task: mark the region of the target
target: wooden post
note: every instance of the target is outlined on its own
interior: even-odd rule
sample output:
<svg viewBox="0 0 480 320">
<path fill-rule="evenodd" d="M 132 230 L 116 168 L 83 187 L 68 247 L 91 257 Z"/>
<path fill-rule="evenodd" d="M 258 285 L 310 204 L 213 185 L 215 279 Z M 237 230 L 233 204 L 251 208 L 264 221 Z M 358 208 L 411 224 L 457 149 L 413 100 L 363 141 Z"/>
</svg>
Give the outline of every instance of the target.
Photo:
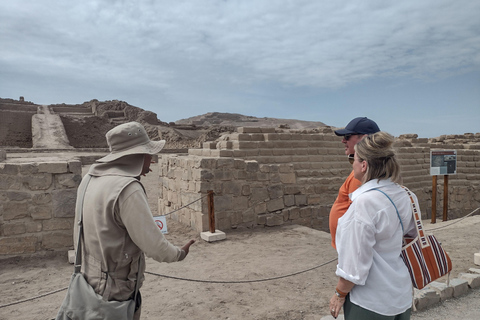
<svg viewBox="0 0 480 320">
<path fill-rule="evenodd" d="M 208 196 L 208 200 L 209 220 L 209 230 L 211 233 L 215 233 L 216 229 L 215 224 L 214 203 L 214 194 L 213 190 L 208 190 L 207 192 Z"/>
<path fill-rule="evenodd" d="M 436 204 L 437 186 L 437 177 L 438 176 L 434 175 L 432 177 L 432 211 L 431 222 L 432 224 L 436 223 Z"/>
<path fill-rule="evenodd" d="M 444 190 L 443 209 L 443 221 L 447 221 L 448 203 L 448 175 L 444 175 Z"/>
</svg>

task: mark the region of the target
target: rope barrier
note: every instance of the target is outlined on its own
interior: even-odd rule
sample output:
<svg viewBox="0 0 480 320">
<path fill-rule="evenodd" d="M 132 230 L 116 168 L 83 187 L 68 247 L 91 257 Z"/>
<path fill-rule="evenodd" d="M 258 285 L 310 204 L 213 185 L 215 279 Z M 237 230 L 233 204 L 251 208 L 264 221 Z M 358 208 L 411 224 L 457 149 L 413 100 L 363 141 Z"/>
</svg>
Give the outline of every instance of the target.
<svg viewBox="0 0 480 320">
<path fill-rule="evenodd" d="M 10 303 L 2 305 L 0 305 L 0 308 L 2 308 L 14 305 L 19 304 L 37 299 L 42 298 L 46 296 L 60 292 L 68 289 L 68 287 L 63 288 L 59 289 L 58 289 L 41 295 L 26 299 L 17 301 Z"/>
<path fill-rule="evenodd" d="M 183 206 L 168 213 L 164 215 L 160 215 L 163 216 L 167 216 L 176 212 L 182 209 L 187 207 L 196 202 L 199 201 L 208 196 L 208 195 L 209 194 L 205 195 Z"/>
<path fill-rule="evenodd" d="M 335 258 L 317 266 L 313 267 L 300 271 L 285 275 L 274 277 L 260 279 L 248 280 L 235 280 L 231 281 L 191 279 L 165 275 L 146 271 L 144 272 L 151 275 L 177 280 L 205 283 L 222 284 L 234 284 L 249 283 L 262 282 L 276 280 L 298 275 L 303 273 L 308 272 L 326 265 L 333 262 L 337 260 L 337 258 Z M 21 300 L 14 302 L 0 305 L 0 309 L 14 305 L 23 303 L 31 301 L 51 295 L 68 289 L 68 287 L 65 287 L 30 298 Z M 440 229 L 448 227 L 472 215 L 480 209 L 479 207 L 467 215 L 462 218 L 447 225 L 437 228 L 425 230 L 426 231 L 431 231 Z M 189 206 L 194 203 L 206 197 L 208 195 L 205 195 L 189 203 L 164 215 L 167 216 L 184 208 Z M 254 206 L 267 201 L 267 200 L 257 202 Z"/>
<path fill-rule="evenodd" d="M 324 263 L 317 266 L 313 267 L 300 271 L 285 275 L 267 278 L 250 280 L 236 280 L 230 281 L 224 280 L 226 281 L 218 280 L 209 280 L 193 279 L 171 276 L 145 271 L 145 273 L 161 277 L 184 281 L 197 282 L 205 283 L 224 284 L 236 284 L 247 283 L 262 282 L 281 279 L 297 275 L 319 268 L 337 260 L 337 258 L 328 261 Z"/>
<path fill-rule="evenodd" d="M 465 216 L 452 222 L 452 223 L 439 227 L 430 229 L 425 229 L 425 231 L 432 231 L 437 230 L 448 227 L 452 225 L 461 221 L 470 216 L 474 213 L 480 209 L 480 207 L 479 207 L 473 211 Z"/>
</svg>

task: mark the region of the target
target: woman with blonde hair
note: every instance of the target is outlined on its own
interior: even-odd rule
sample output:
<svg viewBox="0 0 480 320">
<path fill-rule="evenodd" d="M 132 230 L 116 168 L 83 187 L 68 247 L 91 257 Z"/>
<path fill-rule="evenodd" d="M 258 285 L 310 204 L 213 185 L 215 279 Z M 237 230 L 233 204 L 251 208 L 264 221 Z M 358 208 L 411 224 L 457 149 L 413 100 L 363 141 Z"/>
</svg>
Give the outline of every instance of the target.
<svg viewBox="0 0 480 320">
<path fill-rule="evenodd" d="M 338 260 L 336 274 L 339 278 L 334 294 L 330 301 L 330 313 L 336 318 L 343 306 L 346 320 L 353 319 L 360 320 L 364 319 L 401 320 L 410 319 L 412 300 L 412 285 L 408 271 L 400 256 L 404 234 L 411 234 L 415 232 L 409 197 L 405 190 L 397 183 L 400 179 L 400 168 L 393 149 L 394 136 L 381 131 L 367 136 L 355 145 L 355 153 L 353 167 L 355 178 L 361 181 L 362 185 L 350 195 L 353 202 L 344 216 L 339 219 L 336 237 Z"/>
</svg>

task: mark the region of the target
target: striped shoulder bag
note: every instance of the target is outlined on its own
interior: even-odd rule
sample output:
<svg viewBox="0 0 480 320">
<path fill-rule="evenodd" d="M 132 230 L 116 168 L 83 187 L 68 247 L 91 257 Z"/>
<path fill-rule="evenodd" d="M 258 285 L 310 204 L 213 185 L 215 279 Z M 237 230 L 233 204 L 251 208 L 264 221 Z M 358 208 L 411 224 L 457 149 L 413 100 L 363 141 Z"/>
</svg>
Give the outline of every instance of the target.
<svg viewBox="0 0 480 320">
<path fill-rule="evenodd" d="M 411 192 L 406 187 L 402 186 L 409 196 L 414 220 L 417 231 L 417 235 L 413 238 L 404 236 L 404 240 L 401 255 L 402 258 L 409 271 L 413 286 L 418 289 L 422 289 L 428 284 L 445 275 L 450 273 L 452 269 L 452 263 L 450 258 L 434 235 L 429 235 L 425 234 L 421 218 L 420 207 L 413 197 Z M 394 206 L 397 212 L 403 231 L 403 225 L 397 208 L 389 196 L 379 189 L 374 189 L 385 194 Z"/>
</svg>

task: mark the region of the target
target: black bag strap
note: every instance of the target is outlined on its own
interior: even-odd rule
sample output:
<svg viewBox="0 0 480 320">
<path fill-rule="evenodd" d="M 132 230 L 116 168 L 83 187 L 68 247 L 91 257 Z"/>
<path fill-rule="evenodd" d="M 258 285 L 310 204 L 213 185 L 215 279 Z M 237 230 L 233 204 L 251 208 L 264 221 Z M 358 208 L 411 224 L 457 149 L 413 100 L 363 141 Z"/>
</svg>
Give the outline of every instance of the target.
<svg viewBox="0 0 480 320">
<path fill-rule="evenodd" d="M 78 214 L 78 229 L 79 227 L 75 262 L 74 273 L 79 273 L 81 268 L 82 245 L 83 235 L 83 206 L 85 195 L 86 190 L 92 176 L 88 174 L 83 178 L 87 180 L 82 185 L 79 193 L 78 194 L 78 198 L 76 204 L 76 211 Z"/>
<path fill-rule="evenodd" d="M 76 212 L 78 212 L 79 219 L 77 223 L 79 226 L 77 246 L 75 262 L 74 273 L 79 273 L 81 269 L 82 250 L 83 234 L 83 206 L 87 187 L 90 181 L 92 176 L 88 174 L 84 177 L 85 181 L 81 187 L 76 204 Z M 141 254 L 139 259 L 139 263 L 137 275 L 135 288 L 134 301 L 136 301 L 139 289 L 140 272 L 141 270 L 143 254 Z"/>
</svg>

